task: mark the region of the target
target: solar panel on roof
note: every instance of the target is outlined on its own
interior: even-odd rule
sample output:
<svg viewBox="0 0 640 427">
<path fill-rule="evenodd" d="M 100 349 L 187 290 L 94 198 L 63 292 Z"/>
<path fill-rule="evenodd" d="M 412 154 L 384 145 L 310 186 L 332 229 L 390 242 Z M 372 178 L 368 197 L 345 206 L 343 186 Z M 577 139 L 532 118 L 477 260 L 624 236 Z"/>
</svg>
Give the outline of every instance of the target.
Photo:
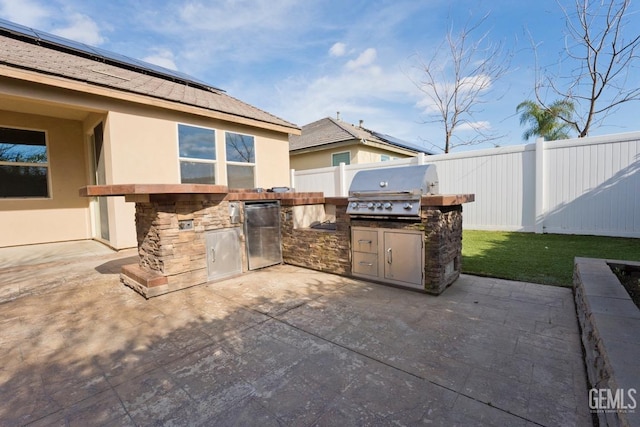
<svg viewBox="0 0 640 427">
<path fill-rule="evenodd" d="M 60 48 L 101 60 L 112 65 L 123 66 L 142 73 L 154 75 L 158 77 L 166 78 L 205 89 L 211 89 L 219 91 L 223 90 L 212 86 L 200 80 L 181 72 L 156 65 L 103 49 L 72 40 L 17 24 L 0 18 L 0 33 L 8 33 L 22 37 L 26 37 L 41 45 L 44 44 L 54 48 Z"/>
<path fill-rule="evenodd" d="M 427 154 L 434 154 L 423 147 L 420 147 L 416 145 L 397 138 L 392 136 L 373 131 L 371 131 L 372 134 L 381 139 L 391 143 L 398 146 L 419 152 L 423 152 Z"/>
<path fill-rule="evenodd" d="M 0 25 L 5 29 L 9 31 L 11 31 L 15 33 L 25 34 L 33 36 L 37 36 L 36 35 L 30 28 L 19 25 L 12 22 L 1 19 L 0 20 Z"/>
</svg>

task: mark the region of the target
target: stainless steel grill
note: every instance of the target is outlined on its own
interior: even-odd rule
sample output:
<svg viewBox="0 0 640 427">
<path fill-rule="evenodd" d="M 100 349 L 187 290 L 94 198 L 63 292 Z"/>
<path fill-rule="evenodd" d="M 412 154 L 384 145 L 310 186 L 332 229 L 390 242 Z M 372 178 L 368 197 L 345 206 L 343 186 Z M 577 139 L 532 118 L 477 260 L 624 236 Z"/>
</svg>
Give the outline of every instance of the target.
<svg viewBox="0 0 640 427">
<path fill-rule="evenodd" d="M 435 165 L 418 165 L 411 166 L 375 169 L 359 171 L 354 177 L 350 186 L 347 213 L 353 216 L 360 216 L 419 217 L 421 204 L 421 196 L 431 194 L 439 194 L 438 179 Z"/>
</svg>

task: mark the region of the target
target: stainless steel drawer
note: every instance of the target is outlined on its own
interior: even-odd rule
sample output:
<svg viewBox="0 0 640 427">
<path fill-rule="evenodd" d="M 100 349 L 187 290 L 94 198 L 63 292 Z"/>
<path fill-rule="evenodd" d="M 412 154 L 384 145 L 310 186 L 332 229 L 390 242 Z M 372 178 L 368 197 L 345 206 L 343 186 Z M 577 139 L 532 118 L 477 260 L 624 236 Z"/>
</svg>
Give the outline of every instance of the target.
<svg viewBox="0 0 640 427">
<path fill-rule="evenodd" d="M 378 234 L 377 230 L 368 230 L 354 229 L 352 232 L 352 239 L 353 251 L 357 252 L 361 252 L 374 254 L 378 254 Z"/>
<path fill-rule="evenodd" d="M 370 253 L 354 252 L 352 262 L 352 270 L 354 274 L 365 275 L 374 277 L 378 277 L 378 255 Z"/>
</svg>

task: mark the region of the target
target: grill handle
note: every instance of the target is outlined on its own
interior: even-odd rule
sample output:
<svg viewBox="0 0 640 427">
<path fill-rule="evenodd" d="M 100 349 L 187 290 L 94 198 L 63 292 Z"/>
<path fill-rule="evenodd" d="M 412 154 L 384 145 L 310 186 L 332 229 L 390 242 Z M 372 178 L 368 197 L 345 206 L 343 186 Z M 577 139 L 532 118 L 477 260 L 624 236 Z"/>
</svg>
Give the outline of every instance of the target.
<svg viewBox="0 0 640 427">
<path fill-rule="evenodd" d="M 387 251 L 387 260 L 388 264 L 392 264 L 392 248 L 388 248 Z"/>
<path fill-rule="evenodd" d="M 405 197 L 408 195 L 412 196 L 421 195 L 423 191 L 417 190 L 409 190 L 405 191 L 349 191 L 349 197 L 362 198 L 382 197 L 397 196 L 401 196 Z"/>
</svg>

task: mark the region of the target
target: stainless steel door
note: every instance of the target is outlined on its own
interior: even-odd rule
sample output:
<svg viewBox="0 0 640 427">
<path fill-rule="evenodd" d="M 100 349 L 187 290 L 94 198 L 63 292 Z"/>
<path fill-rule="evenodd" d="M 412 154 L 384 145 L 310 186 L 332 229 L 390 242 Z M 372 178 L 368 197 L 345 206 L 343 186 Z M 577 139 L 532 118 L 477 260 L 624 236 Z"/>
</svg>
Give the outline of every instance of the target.
<svg viewBox="0 0 640 427">
<path fill-rule="evenodd" d="M 249 270 L 252 270 L 282 263 L 281 237 L 280 230 L 280 207 L 279 203 L 245 203 L 245 230 L 248 264 Z"/>
<path fill-rule="evenodd" d="M 207 273 L 209 281 L 221 279 L 237 275 L 242 273 L 242 256 L 240 247 L 239 228 L 225 229 L 208 232 L 205 236 L 207 256 Z"/>
<path fill-rule="evenodd" d="M 423 237 L 423 233 L 393 231 L 384 231 L 384 276 L 386 280 L 422 288 L 423 260 L 423 246 L 422 241 Z"/>
</svg>

